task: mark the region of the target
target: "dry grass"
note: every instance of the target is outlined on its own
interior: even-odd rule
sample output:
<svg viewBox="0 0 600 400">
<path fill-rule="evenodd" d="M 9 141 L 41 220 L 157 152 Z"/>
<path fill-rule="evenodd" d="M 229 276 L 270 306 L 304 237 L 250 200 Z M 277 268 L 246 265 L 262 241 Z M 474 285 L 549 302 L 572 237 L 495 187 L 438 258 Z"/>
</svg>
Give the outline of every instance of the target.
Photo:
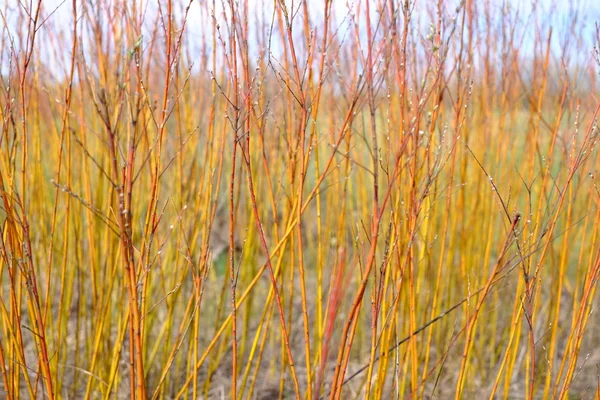
<svg viewBox="0 0 600 400">
<path fill-rule="evenodd" d="M 600 397 L 596 284 L 600 273 L 600 205 L 597 111 L 600 34 L 593 24 L 600 16 L 593 4 L 572 3 L 570 12 L 545 5 L 500 6 L 497 2 L 327 1 L 222 2 L 77 0 L 62 2 L 8 2 L 2 5 L 0 175 L 0 389 L 2 398 L 240 398 L 560 398 Z"/>
</svg>

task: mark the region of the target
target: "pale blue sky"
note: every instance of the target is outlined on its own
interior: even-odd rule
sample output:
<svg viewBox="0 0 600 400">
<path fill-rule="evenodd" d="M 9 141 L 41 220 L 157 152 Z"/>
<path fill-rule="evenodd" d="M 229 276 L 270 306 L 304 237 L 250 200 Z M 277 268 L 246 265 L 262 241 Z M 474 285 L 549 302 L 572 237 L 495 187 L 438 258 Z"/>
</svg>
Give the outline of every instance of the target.
<svg viewBox="0 0 600 400">
<path fill-rule="evenodd" d="M 589 50 L 568 55 L 577 62 L 586 62 L 593 48 L 594 26 L 596 22 L 600 23 L 600 0 L 537 0 L 536 4 L 540 7 L 540 24 L 543 30 L 553 27 L 553 48 L 556 54 L 560 54 L 561 44 L 569 35 L 564 23 L 568 19 L 572 8 L 584 11 L 580 14 L 580 19 L 575 29 L 583 34 L 583 42 L 580 48 Z M 62 30 L 62 43 L 69 43 L 72 0 L 43 0 L 43 17 L 46 18 L 52 12 L 46 23 L 53 31 Z M 210 38 L 211 17 L 201 10 L 200 3 L 205 4 L 204 0 L 194 0 L 191 5 L 186 29 L 189 40 L 188 45 L 194 53 L 199 50 L 203 34 Z M 536 33 L 533 28 L 525 25 L 527 17 L 530 13 L 533 1 L 519 0 L 488 0 L 493 12 L 502 13 L 504 8 L 508 6 L 517 9 L 522 20 L 522 28 L 526 33 L 522 46 L 525 54 L 531 48 Z M 338 35 L 353 34 L 342 23 L 350 11 L 356 11 L 357 6 L 364 7 L 366 0 L 333 0 L 336 18 L 332 26 L 334 30 L 339 27 Z M 256 18 L 265 23 L 254 24 L 260 26 L 268 26 L 272 18 L 273 1 L 248 0 L 251 21 Z M 10 29 L 13 34 L 21 22 L 14 10 L 30 2 L 36 3 L 38 0 L 0 0 L 0 6 Z M 63 49 L 44 48 L 49 53 L 42 56 L 48 58 L 47 64 L 56 66 L 60 70 L 61 59 L 56 59 L 64 55 Z M 311 15 L 317 22 L 322 16 L 322 0 L 307 0 L 311 11 Z M 138 0 L 138 4 L 148 5 L 148 16 L 157 13 L 159 0 Z M 223 0 L 216 0 L 215 16 L 224 25 Z M 38 43 L 57 43 L 50 40 L 48 29 L 42 28 L 39 32 Z M 447 10 L 454 10 L 460 0 L 450 0 L 443 2 Z M 436 3 L 429 0 L 417 0 L 417 6 L 424 9 Z M 284 0 L 290 9 L 298 9 L 299 0 Z M 427 23 L 414 25 L 424 37 L 427 33 Z M 373 23 L 377 17 L 375 5 L 381 2 L 372 0 Z M 187 4 L 187 0 L 175 1 L 181 11 Z M 425 11 L 416 14 L 425 21 Z M 6 73 L 7 65 L 3 62 L 2 73 Z M 484 1 L 475 0 L 480 8 Z M 160 4 L 165 4 L 165 0 L 160 0 Z M 5 27 L 2 35 L 6 35 Z M 5 25 L 0 20 L 0 26 Z M 155 18 L 148 18 L 152 22 Z"/>
</svg>

